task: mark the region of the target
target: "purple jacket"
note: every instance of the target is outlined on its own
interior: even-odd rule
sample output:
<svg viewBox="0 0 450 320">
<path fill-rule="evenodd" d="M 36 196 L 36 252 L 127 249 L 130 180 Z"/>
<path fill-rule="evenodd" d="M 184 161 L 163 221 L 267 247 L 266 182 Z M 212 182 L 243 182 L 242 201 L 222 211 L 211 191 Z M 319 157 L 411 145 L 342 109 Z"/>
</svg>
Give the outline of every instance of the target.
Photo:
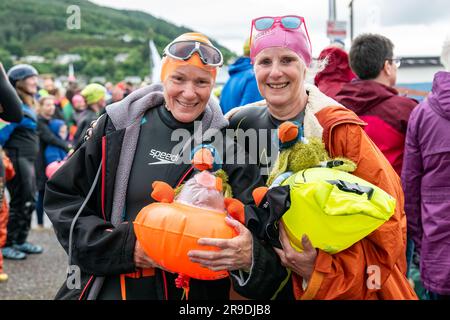
<svg viewBox="0 0 450 320">
<path fill-rule="evenodd" d="M 421 257 L 420 268 L 424 287 L 429 290 L 442 295 L 450 295 L 450 72 L 438 72 L 435 76 L 432 91 L 427 99 L 412 111 L 408 126 L 402 174 L 402 181 L 405 193 L 405 210 L 408 221 L 408 235 L 414 240 Z"/>
</svg>

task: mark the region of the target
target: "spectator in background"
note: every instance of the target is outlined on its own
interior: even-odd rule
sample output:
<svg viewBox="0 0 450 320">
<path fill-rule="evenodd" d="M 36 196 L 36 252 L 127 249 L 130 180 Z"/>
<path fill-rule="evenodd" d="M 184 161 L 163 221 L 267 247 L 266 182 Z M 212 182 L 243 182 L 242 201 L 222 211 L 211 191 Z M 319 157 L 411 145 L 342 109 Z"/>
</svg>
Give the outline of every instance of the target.
<svg viewBox="0 0 450 320">
<path fill-rule="evenodd" d="M 416 249 L 420 256 L 420 271 L 423 285 L 428 291 L 430 300 L 450 300 L 450 156 L 450 138 L 449 134 L 450 122 L 450 37 L 444 44 L 441 61 L 446 68 L 446 72 L 439 72 L 435 75 L 431 94 L 411 113 L 408 127 L 402 175 L 402 179 L 405 195 L 405 210 L 408 217 L 408 237 L 414 241 Z"/>
<path fill-rule="evenodd" d="M 329 46 L 330 47 L 336 47 L 340 49 L 345 51 L 345 42 L 343 40 L 336 38 L 335 40 L 334 38 Z"/>
<path fill-rule="evenodd" d="M 128 81 L 126 83 L 125 81 L 124 97 L 128 96 L 128 95 L 134 91 L 134 87 L 132 82 Z"/>
<path fill-rule="evenodd" d="M 70 128 L 71 127 L 75 124 L 75 123 L 73 119 L 74 108 L 73 110 L 72 100 L 73 96 L 77 94 L 79 90 L 78 85 L 75 81 L 70 81 L 69 79 L 69 81 L 66 88 L 65 95 L 61 98 L 60 103 L 62 109 L 64 120 Z"/>
<path fill-rule="evenodd" d="M 120 101 L 124 98 L 124 94 L 125 94 L 124 90 L 119 87 L 120 86 L 115 86 L 113 89 L 111 96 L 111 102 L 109 103 L 114 103 Z"/>
<path fill-rule="evenodd" d="M 411 112 L 417 104 L 417 100 L 399 96 L 397 90 L 393 88 L 396 82 L 398 68 L 400 64 L 400 59 L 394 57 L 394 45 L 389 39 L 381 35 L 371 34 L 363 34 L 355 39 L 350 50 L 350 66 L 360 79 L 344 84 L 336 96 L 336 100 L 354 112 L 368 124 L 365 128 L 366 132 L 387 158 L 399 176 L 401 172 L 407 123 Z"/>
<path fill-rule="evenodd" d="M 72 97 L 72 103 L 75 113 L 80 112 L 81 112 L 87 109 L 86 101 L 85 100 L 83 96 L 79 94 L 77 94 Z M 75 121 L 77 120 L 76 118 Z"/>
<path fill-rule="evenodd" d="M 42 76 L 42 87 L 38 92 L 38 98 L 54 93 L 54 91 L 56 88 L 55 84 L 54 83 L 54 79 L 53 77 L 49 75 L 44 75 L 46 76 Z"/>
<path fill-rule="evenodd" d="M 55 108 L 55 112 L 53 118 L 63 120 L 65 120 L 63 108 L 66 103 L 69 101 L 65 101 L 65 97 L 61 92 L 60 88 L 55 87 L 55 89 L 48 93 L 54 97 Z"/>
<path fill-rule="evenodd" d="M 0 227 L 0 282 L 8 281 L 8 276 L 3 269 L 3 257 L 1 249 L 6 244 L 8 216 L 9 218 L 9 211 L 7 199 L 4 195 L 4 191 L 5 181 L 11 180 L 15 174 L 13 166 L 10 160 L 5 154 L 0 145 Z M 19 122 L 23 119 L 23 115 L 21 106 L 21 102 L 16 92 L 10 83 L 1 62 L 0 63 L 0 119 L 13 122 Z"/>
<path fill-rule="evenodd" d="M 334 98 L 338 92 L 342 89 L 343 85 L 351 81 L 356 78 L 356 76 L 351 69 L 349 65 L 349 58 L 347 52 L 336 46 L 329 46 L 322 51 L 317 59 L 327 61 L 324 69 L 315 76 L 314 83 L 320 90 L 322 92 L 328 96 Z"/>
<path fill-rule="evenodd" d="M 113 90 L 114 88 L 114 84 L 111 82 L 107 82 L 105 85 L 106 90 L 108 94 L 108 95 L 112 95 Z"/>
<path fill-rule="evenodd" d="M 68 124 L 69 128 L 69 141 L 73 141 L 80 122 L 83 117 L 83 114 L 88 111 L 86 111 L 87 107 L 86 103 L 84 99 L 80 94 L 77 94 L 72 97 L 72 102 L 73 112 L 72 112 L 70 121 L 66 122 Z"/>
<path fill-rule="evenodd" d="M 45 165 L 47 166 L 51 163 L 57 161 L 62 161 L 68 156 L 68 152 L 67 148 L 54 144 L 49 144 L 45 149 L 44 153 L 45 155 Z M 49 127 L 53 135 L 58 139 L 62 141 L 67 141 L 68 135 L 68 130 L 67 126 L 64 121 L 58 119 L 54 119 L 49 122 Z"/>
<path fill-rule="evenodd" d="M 46 165 L 45 156 L 44 152 L 48 146 L 53 145 L 58 146 L 68 152 L 73 146 L 66 141 L 59 138 L 53 134 L 49 126 L 50 121 L 52 120 L 55 112 L 55 100 L 53 96 L 45 96 L 40 98 L 37 109 L 38 117 L 39 152 L 35 163 L 36 177 L 36 184 L 38 192 L 38 199 L 36 205 L 36 210 L 38 226 L 38 230 L 44 228 L 43 213 L 43 203 L 45 187 L 47 180 L 45 173 Z"/>
<path fill-rule="evenodd" d="M 8 72 L 8 76 L 11 83 L 16 90 L 22 102 L 22 109 L 24 116 L 23 120 L 19 123 L 12 123 L 4 127 L 0 131 L 0 140 L 8 156 L 11 160 L 16 174 L 12 180 L 7 182 L 7 187 L 11 196 L 10 207 L 10 215 L 8 225 L 8 232 L 6 245 L 2 250 L 4 257 L 10 259 L 25 259 L 27 254 L 35 254 L 42 253 L 43 249 L 41 246 L 32 244 L 26 241 L 28 236 L 31 223 L 32 212 L 34 211 L 36 202 L 35 167 L 35 162 L 37 158 L 39 146 L 37 130 L 37 118 L 35 110 L 35 102 L 34 97 L 37 92 L 37 85 L 38 73 L 36 69 L 30 65 L 22 64 L 12 67 Z"/>
<path fill-rule="evenodd" d="M 8 274 L 4 272 L 3 265 L 3 256 L 1 248 L 5 245 L 7 237 L 7 226 L 9 214 L 9 209 L 8 202 L 4 194 L 4 181 L 10 181 L 15 176 L 15 172 L 12 164 L 10 160 L 2 150 L 0 151 L 1 163 L 0 165 L 2 170 L 1 177 L 1 186 L 0 184 L 2 195 L 1 193 L 0 210 L 0 282 L 4 282 L 8 280 Z"/>
<path fill-rule="evenodd" d="M 65 95 L 61 98 L 60 103 L 60 105 L 62 109 L 64 120 L 70 128 L 74 123 L 73 118 L 73 114 L 74 110 L 73 109 L 72 100 L 73 96 L 77 93 L 78 90 L 76 84 L 70 83 L 66 89 Z"/>
<path fill-rule="evenodd" d="M 229 73 L 230 77 L 221 92 L 220 105 L 224 114 L 225 114 L 230 110 L 236 107 L 241 106 L 258 101 L 263 99 L 259 92 L 252 64 L 249 56 L 250 52 L 249 43 L 249 39 L 247 39 L 243 49 L 244 55 L 236 60 L 233 64 L 229 66 Z"/>
<path fill-rule="evenodd" d="M 54 80 L 54 77 L 50 76 L 47 76 L 43 78 L 43 89 L 47 91 L 49 93 L 53 92 L 56 88 Z"/>
<path fill-rule="evenodd" d="M 53 117 L 59 119 L 64 119 L 64 114 L 63 110 L 62 101 L 63 98 L 61 94 L 60 89 L 55 85 L 54 78 L 51 76 L 47 75 L 42 78 L 43 80 L 43 87 L 38 93 L 38 98 L 49 96 L 49 95 L 53 97 L 55 105 L 55 109 L 54 112 Z"/>
<path fill-rule="evenodd" d="M 74 145 L 78 146 L 82 141 L 88 128 L 90 127 L 91 123 L 97 119 L 104 111 L 106 104 L 106 88 L 101 85 L 96 83 L 92 83 L 87 86 L 82 90 L 81 94 L 85 100 L 87 105 L 86 111 L 81 116 L 78 123 L 77 130 L 74 136 Z"/>
</svg>

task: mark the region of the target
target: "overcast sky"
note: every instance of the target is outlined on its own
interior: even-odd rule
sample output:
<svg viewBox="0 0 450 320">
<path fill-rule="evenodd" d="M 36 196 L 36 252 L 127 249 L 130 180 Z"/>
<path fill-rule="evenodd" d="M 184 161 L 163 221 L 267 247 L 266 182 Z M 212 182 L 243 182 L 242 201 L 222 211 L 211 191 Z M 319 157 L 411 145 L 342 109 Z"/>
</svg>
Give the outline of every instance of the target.
<svg viewBox="0 0 450 320">
<path fill-rule="evenodd" d="M 326 36 L 326 22 L 328 18 L 328 0 L 275 0 L 271 1 L 263 0 L 152 0 L 90 0 L 101 5 L 122 9 L 130 9 L 144 11 L 180 26 L 182 25 L 205 34 L 216 39 L 220 43 L 240 55 L 245 38 L 249 36 L 251 20 L 256 17 L 266 15 L 280 15 L 293 14 L 305 17 L 311 38 L 314 54 L 317 55 L 329 42 Z M 416 56 L 435 55 L 440 55 L 442 44 L 446 36 L 450 34 L 450 0 L 354 0 L 354 31 L 355 35 L 366 32 L 380 33 L 388 37 L 394 42 L 396 54 L 400 56 L 412 55 Z M 348 0 L 337 0 L 337 20 L 349 20 Z M 345 42 L 349 45 L 349 39 Z"/>
</svg>

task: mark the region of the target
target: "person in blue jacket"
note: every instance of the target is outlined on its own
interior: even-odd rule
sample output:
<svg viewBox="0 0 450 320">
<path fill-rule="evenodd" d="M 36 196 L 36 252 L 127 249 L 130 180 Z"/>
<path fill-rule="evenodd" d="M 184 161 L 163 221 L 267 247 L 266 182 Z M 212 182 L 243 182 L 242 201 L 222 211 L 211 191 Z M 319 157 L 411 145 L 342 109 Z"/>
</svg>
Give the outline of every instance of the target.
<svg viewBox="0 0 450 320">
<path fill-rule="evenodd" d="M 23 118 L 20 123 L 10 123 L 0 129 L 0 143 L 3 147 L 7 155 L 11 160 L 16 174 L 12 180 L 8 181 L 6 185 L 11 197 L 9 221 L 7 227 L 7 239 L 6 244 L 2 251 L 4 258 L 18 260 L 25 259 L 27 254 L 38 254 L 43 252 L 43 248 L 39 246 L 26 241 L 31 225 L 31 219 L 36 203 L 36 189 L 35 164 L 39 148 L 39 140 L 37 130 L 37 117 L 35 109 L 35 101 L 34 97 L 37 92 L 37 86 L 38 72 L 33 66 L 24 64 L 13 66 L 7 73 L 10 83 L 15 89 L 22 103 Z"/>
<path fill-rule="evenodd" d="M 45 154 L 46 166 L 55 161 L 61 161 L 65 159 L 68 153 L 65 149 L 57 145 L 49 144 L 45 149 Z M 67 126 L 63 120 L 58 119 L 54 119 L 49 122 L 49 127 L 53 134 L 57 137 L 63 140 L 67 140 L 68 135 L 68 131 Z"/>
<path fill-rule="evenodd" d="M 0 61 L 0 121 L 2 120 L 12 122 L 18 122 L 22 121 L 23 117 L 21 102 L 16 92 L 10 83 L 2 63 Z M 12 172 L 11 167 L 5 166 L 2 162 L 12 165 L 3 155 L 4 160 L 0 161 L 0 248 L 2 248 L 6 242 L 7 230 L 7 224 L 9 216 L 9 210 L 7 200 L 5 196 L 5 182 L 7 177 L 12 178 Z M 3 259 L 2 250 L 0 250 L 0 283 L 8 280 L 8 274 L 3 271 Z M 0 145 L 0 154 L 4 153 Z"/>
<path fill-rule="evenodd" d="M 224 114 L 225 114 L 230 110 L 236 107 L 245 105 L 254 102 L 259 101 L 263 99 L 259 92 L 250 58 L 249 40 L 248 38 L 244 45 L 244 56 L 238 58 L 233 64 L 229 66 L 229 73 L 230 77 L 221 92 L 220 105 Z"/>
</svg>

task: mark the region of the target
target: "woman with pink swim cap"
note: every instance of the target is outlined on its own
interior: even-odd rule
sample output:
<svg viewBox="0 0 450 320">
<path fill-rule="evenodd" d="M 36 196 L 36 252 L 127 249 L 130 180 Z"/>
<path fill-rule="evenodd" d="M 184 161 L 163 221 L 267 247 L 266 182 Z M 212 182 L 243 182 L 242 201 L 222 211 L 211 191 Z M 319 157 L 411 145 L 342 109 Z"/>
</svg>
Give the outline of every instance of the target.
<svg viewBox="0 0 450 320">
<path fill-rule="evenodd" d="M 347 249 L 332 255 L 314 247 L 306 234 L 302 238 L 303 252 L 297 252 L 291 245 L 283 225 L 266 218 L 246 216 L 247 227 L 252 231 L 253 236 L 241 237 L 241 242 L 232 244 L 239 246 L 242 251 L 252 251 L 250 261 L 243 261 L 239 264 L 230 262 L 220 251 L 213 256 L 200 252 L 192 253 L 191 259 L 214 270 L 227 269 L 231 271 L 234 288 L 239 294 L 252 299 L 318 299 L 322 300 L 339 299 L 417 299 L 405 276 L 406 266 L 405 254 L 406 232 L 406 218 L 403 209 L 403 192 L 397 175 L 386 159 L 364 132 L 364 123 L 352 112 L 321 92 L 317 87 L 305 83 L 306 73 L 312 62 L 311 46 L 304 18 L 293 15 L 278 17 L 260 17 L 252 21 L 250 58 L 251 57 L 259 90 L 265 100 L 232 110 L 225 116 L 230 120 L 230 128 L 246 130 L 266 130 L 257 132 L 258 154 L 254 156 L 262 171 L 270 172 L 270 165 L 274 163 L 278 154 L 278 143 L 273 144 L 273 134 L 283 121 L 295 121 L 303 127 L 304 142 L 311 138 L 322 139 L 331 158 L 338 156 L 350 159 L 358 165 L 354 174 L 378 186 L 394 197 L 398 204 L 394 214 L 388 221 L 366 237 Z M 231 246 L 231 241 L 223 239 L 219 241 L 221 249 Z M 281 248 L 274 248 L 274 240 L 280 238 Z M 217 245 L 217 241 L 202 241 L 206 245 Z M 248 151 L 254 147 L 254 142 L 245 145 Z M 271 206 L 269 202 L 262 201 L 266 206 Z M 249 269 L 241 268 L 250 265 Z"/>
</svg>

